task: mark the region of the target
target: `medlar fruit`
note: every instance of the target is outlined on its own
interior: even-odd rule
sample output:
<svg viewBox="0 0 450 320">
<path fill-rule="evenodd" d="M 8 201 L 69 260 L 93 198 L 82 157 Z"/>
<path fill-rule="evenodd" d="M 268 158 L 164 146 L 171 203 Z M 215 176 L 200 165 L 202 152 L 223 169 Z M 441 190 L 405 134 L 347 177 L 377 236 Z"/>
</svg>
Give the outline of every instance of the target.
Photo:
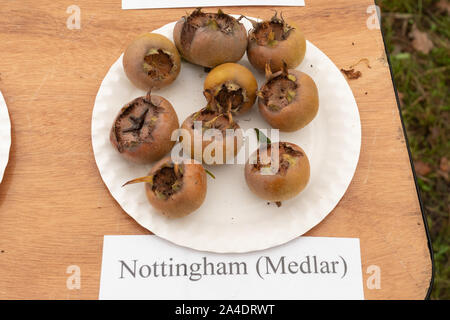
<svg viewBox="0 0 450 320">
<path fill-rule="evenodd" d="M 288 69 L 285 64 L 282 70 L 272 74 L 267 64 L 266 75 L 267 80 L 258 93 L 258 104 L 260 113 L 272 127 L 288 132 L 296 131 L 304 127 L 312 121 L 317 114 L 319 106 L 319 100 L 318 91 L 314 81 L 311 77 L 304 73 L 296 70 Z"/>
<path fill-rule="evenodd" d="M 146 96 L 137 98 L 132 101 L 123 107 L 114 121 L 110 134 L 110 141 L 120 154 L 127 159 L 137 163 L 149 163 L 160 159 L 171 150 L 176 141 L 171 141 L 171 136 L 173 131 L 179 128 L 179 124 L 177 115 L 170 102 L 159 96 L 152 95 L 149 91 Z"/>
<path fill-rule="evenodd" d="M 243 24 L 233 17 L 224 13 L 220 10 L 216 13 L 205 13 L 199 8 L 177 22 L 174 28 L 173 35 L 175 44 L 183 58 L 192 63 L 206 67 L 213 67 L 228 62 L 235 62 L 240 60 L 244 54 L 247 46 L 247 33 Z"/>
<path fill-rule="evenodd" d="M 242 114 L 250 110 L 255 102 L 258 85 L 256 80 L 252 73 L 245 67 L 239 64 L 233 63 L 226 63 L 216 67 L 210 71 L 205 80 L 204 84 L 205 96 L 210 99 L 214 99 L 217 112 L 222 113 L 227 113 L 231 117 L 231 113 L 236 114 Z"/>
<path fill-rule="evenodd" d="M 169 218 L 179 218 L 187 215 L 198 209 L 205 200 L 207 189 L 207 180 L 205 171 L 202 165 L 197 163 L 174 163 L 169 155 L 155 164 L 147 176 L 129 181 L 125 185 L 134 183 L 145 182 L 146 195 L 151 205 L 159 212 L 163 215 Z"/>
<path fill-rule="evenodd" d="M 269 21 L 257 22 L 247 19 L 253 24 L 253 29 L 249 31 L 247 54 L 250 63 L 257 69 L 263 73 L 266 63 L 270 63 L 271 70 L 275 72 L 281 70 L 283 65 L 283 61 L 287 64 L 288 68 L 292 69 L 298 66 L 304 59 L 306 48 L 306 41 L 304 36 L 296 24 L 291 22 L 289 24 L 282 18 L 278 18 L 276 13 Z"/>
<path fill-rule="evenodd" d="M 238 124 L 231 119 L 227 114 L 218 113 L 210 108 L 206 107 L 188 117 L 183 123 L 181 128 L 187 130 L 189 137 L 185 137 L 181 140 L 184 150 L 190 153 L 190 157 L 195 160 L 201 162 L 211 165 L 225 164 L 228 160 L 232 159 L 236 156 L 243 144 L 243 135 Z M 206 133 L 208 129 L 216 129 L 210 132 L 214 134 L 210 137 L 206 137 Z M 194 126 L 196 121 L 201 123 L 200 127 Z M 229 131 L 227 136 L 227 129 Z M 222 154 L 215 154 L 219 152 Z"/>
<path fill-rule="evenodd" d="M 181 61 L 179 53 L 173 43 L 167 37 L 154 33 L 146 33 L 137 37 L 126 49 L 123 58 L 123 64 L 124 70 L 128 78 L 135 86 L 144 90 L 148 90 L 154 88 L 162 88 L 172 83 L 177 77 L 180 71 Z"/>
<path fill-rule="evenodd" d="M 266 200 L 276 202 L 291 199 L 300 193 L 306 186 L 309 180 L 310 174 L 310 168 L 309 161 L 304 151 L 298 146 L 292 143 L 284 142 L 280 142 L 261 146 L 253 155 L 255 160 L 254 163 L 247 162 L 245 168 L 245 179 L 250 190 L 259 197 Z M 278 148 L 278 158 L 272 155 L 271 148 Z"/>
</svg>

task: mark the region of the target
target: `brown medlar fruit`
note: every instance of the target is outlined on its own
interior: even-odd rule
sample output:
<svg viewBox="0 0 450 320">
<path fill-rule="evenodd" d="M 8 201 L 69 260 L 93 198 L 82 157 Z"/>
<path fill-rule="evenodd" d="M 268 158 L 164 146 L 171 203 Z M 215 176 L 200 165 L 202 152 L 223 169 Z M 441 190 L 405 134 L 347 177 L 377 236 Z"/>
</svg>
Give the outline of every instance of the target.
<svg viewBox="0 0 450 320">
<path fill-rule="evenodd" d="M 182 17 L 176 24 L 173 31 L 173 36 L 175 44 L 183 58 L 192 63 L 211 68 L 227 62 L 236 62 L 240 60 L 244 54 L 247 46 L 247 33 L 243 24 L 233 17 L 224 13 L 220 10 L 216 13 L 203 13 L 200 8 L 192 12 L 190 15 Z"/>
<path fill-rule="evenodd" d="M 154 88 L 162 88 L 172 83 L 177 77 L 180 71 L 181 63 L 180 55 L 172 42 L 164 36 L 154 33 L 146 33 L 137 37 L 126 49 L 123 58 L 123 64 L 124 70 L 128 78 L 135 86 L 144 90 L 148 90 Z"/>
<path fill-rule="evenodd" d="M 205 200 L 207 189 L 207 180 L 205 171 L 202 165 L 197 163 L 174 163 L 169 155 L 155 164 L 147 176 L 129 181 L 125 185 L 134 183 L 145 182 L 146 195 L 151 205 L 159 212 L 163 215 L 169 218 L 179 218 L 187 215 L 198 209 Z"/>
<path fill-rule="evenodd" d="M 260 113 L 272 127 L 288 132 L 296 131 L 304 127 L 312 121 L 317 114 L 319 106 L 319 100 L 318 91 L 314 81 L 311 77 L 304 73 L 296 70 L 288 69 L 285 64 L 282 70 L 272 74 L 267 64 L 266 75 L 267 80 L 258 93 L 258 104 Z"/>
<path fill-rule="evenodd" d="M 304 35 L 294 22 L 287 23 L 282 17 L 278 18 L 276 13 L 269 21 L 257 22 L 247 19 L 253 24 L 253 29 L 249 32 L 247 52 L 248 59 L 253 66 L 260 71 L 264 72 L 266 63 L 270 63 L 271 70 L 275 72 L 281 70 L 284 61 L 290 69 L 296 68 L 304 59 L 306 48 L 306 41 Z"/>
<path fill-rule="evenodd" d="M 197 161 L 212 165 L 224 164 L 229 160 L 234 159 L 242 146 L 243 142 L 243 135 L 239 125 L 235 122 L 226 114 L 216 112 L 209 107 L 206 107 L 188 117 L 182 124 L 181 128 L 188 132 L 188 137 L 183 137 L 181 141 L 184 149 L 189 153 L 191 158 Z M 211 131 L 214 135 L 210 137 L 206 137 L 206 133 L 208 129 L 214 129 L 217 131 Z M 195 121 L 201 122 L 201 126 L 195 127 Z M 222 154 L 215 154 L 219 152 Z M 229 131 L 227 136 L 227 130 Z"/>
<path fill-rule="evenodd" d="M 257 81 L 249 69 L 239 64 L 233 63 L 226 63 L 216 67 L 210 71 L 205 80 L 204 84 L 205 96 L 210 99 L 214 99 L 217 112 L 222 113 L 227 113 L 231 118 L 231 114 L 243 114 L 251 109 L 256 99 L 256 94 L 258 87 Z"/>
<path fill-rule="evenodd" d="M 170 102 L 159 96 L 152 95 L 149 91 L 146 96 L 140 97 L 133 100 L 122 108 L 114 121 L 110 134 L 110 141 L 120 154 L 127 159 L 137 163 L 149 163 L 160 159 L 171 150 L 176 141 L 171 141 L 171 136 L 173 131 L 179 128 L 179 124 L 177 115 Z"/>
<path fill-rule="evenodd" d="M 292 143 L 283 142 L 262 145 L 253 155 L 254 163 L 250 163 L 250 158 L 245 167 L 245 178 L 248 186 L 253 193 L 259 197 L 266 200 L 276 202 L 290 199 L 299 194 L 306 186 L 309 180 L 310 174 L 310 168 L 309 161 L 304 151 L 298 146 Z M 278 148 L 278 158 L 272 155 L 272 148 Z"/>
</svg>

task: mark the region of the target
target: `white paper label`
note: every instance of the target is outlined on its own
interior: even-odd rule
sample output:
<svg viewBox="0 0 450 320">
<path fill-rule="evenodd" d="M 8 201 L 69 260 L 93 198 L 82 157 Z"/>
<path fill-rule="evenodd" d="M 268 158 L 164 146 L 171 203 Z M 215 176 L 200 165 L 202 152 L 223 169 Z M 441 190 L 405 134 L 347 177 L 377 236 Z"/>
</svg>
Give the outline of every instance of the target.
<svg viewBox="0 0 450 320">
<path fill-rule="evenodd" d="M 165 2 L 148 0 L 122 0 L 122 9 L 138 9 L 161 8 L 165 8 L 206 7 L 245 6 L 305 6 L 304 0 L 280 0 L 276 1 L 270 0 L 229 0 L 225 1 L 221 0 L 199 0 L 195 1 L 189 0 L 174 0 Z"/>
<path fill-rule="evenodd" d="M 275 299 L 364 299 L 363 290 L 359 239 L 343 238 L 301 237 L 281 246 L 266 250 L 242 254 L 219 254 L 202 252 L 180 247 L 152 235 L 138 235 L 134 236 L 104 236 L 102 267 L 99 298 L 106 299 Z"/>
</svg>

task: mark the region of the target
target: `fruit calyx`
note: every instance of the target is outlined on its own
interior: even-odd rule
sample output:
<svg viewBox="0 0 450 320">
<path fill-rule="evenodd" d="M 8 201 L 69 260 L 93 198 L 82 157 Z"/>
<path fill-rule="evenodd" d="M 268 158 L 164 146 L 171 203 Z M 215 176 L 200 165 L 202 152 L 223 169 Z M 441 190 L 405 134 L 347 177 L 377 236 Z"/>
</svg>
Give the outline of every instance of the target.
<svg viewBox="0 0 450 320">
<path fill-rule="evenodd" d="M 145 71 L 151 78 L 161 80 L 165 79 L 171 72 L 175 71 L 177 67 L 173 59 L 173 53 L 161 49 L 151 48 L 144 57 L 143 68 Z"/>
<path fill-rule="evenodd" d="M 119 116 L 114 123 L 114 132 L 118 145 L 119 152 L 123 152 L 124 150 L 138 146 L 140 143 L 151 139 L 153 131 L 157 123 L 159 114 L 163 109 L 155 105 L 151 101 L 151 91 L 149 91 L 145 97 L 140 97 L 134 100 L 123 108 Z"/>
<path fill-rule="evenodd" d="M 228 81 L 213 89 L 207 89 L 203 92 L 208 102 L 208 106 L 212 109 L 221 114 L 223 113 L 228 115 L 229 119 L 232 120 L 232 114 L 239 112 L 245 102 L 246 103 L 249 99 L 246 90 L 233 81 Z"/>
<path fill-rule="evenodd" d="M 207 27 L 215 31 L 219 31 L 225 34 L 231 34 L 234 32 L 234 28 L 237 22 L 234 18 L 229 15 L 224 13 L 220 8 L 217 13 L 205 13 L 201 11 L 201 8 L 198 8 L 189 15 L 183 16 L 184 22 L 181 33 L 181 43 L 184 49 L 189 49 L 192 41 L 198 28 Z"/>
<path fill-rule="evenodd" d="M 300 151 L 296 150 L 289 144 L 285 142 L 279 142 L 281 143 L 262 145 L 257 151 L 257 155 L 256 162 L 253 166 L 252 171 L 259 171 L 265 174 L 275 174 L 285 176 L 290 166 L 295 165 L 300 157 L 305 155 Z M 271 149 L 273 145 L 278 145 L 279 151 L 279 158 L 278 169 L 275 173 L 272 167 L 272 160 Z M 264 151 L 264 159 L 261 158 L 263 157 L 260 153 Z"/>
<path fill-rule="evenodd" d="M 264 102 L 264 103 L 270 111 L 275 112 L 279 111 L 290 104 L 296 98 L 298 91 L 297 79 L 295 75 L 289 74 L 286 63 L 283 62 L 283 69 L 275 73 L 271 72 L 269 63 L 266 64 L 266 77 L 267 81 L 257 94 Z"/>
<path fill-rule="evenodd" d="M 152 191 L 158 199 L 166 200 L 173 195 L 180 191 L 183 185 L 184 164 L 170 163 L 170 162 L 163 165 L 154 174 L 147 176 L 134 179 L 127 182 L 122 186 L 138 183 L 146 183 L 150 186 Z"/>
<path fill-rule="evenodd" d="M 252 20 L 247 18 L 253 25 L 253 29 L 251 33 L 251 40 L 256 40 L 257 44 L 261 46 L 275 46 L 279 41 L 283 41 L 287 39 L 294 28 L 286 23 L 281 13 L 279 19 L 277 12 L 275 14 L 270 20 L 261 22 L 256 22 Z"/>
<path fill-rule="evenodd" d="M 152 192 L 160 199 L 166 200 L 167 199 L 176 193 L 182 188 L 183 184 L 183 174 L 184 168 L 182 164 L 172 163 L 174 164 L 167 164 L 154 173 L 153 177 L 152 188 Z"/>
<path fill-rule="evenodd" d="M 228 114 L 220 113 L 213 109 L 208 106 L 195 113 L 192 117 L 192 129 L 194 129 L 194 121 L 202 121 L 202 130 L 212 129 L 216 129 L 221 131 L 225 135 L 227 129 L 237 129 L 237 124 L 231 119 L 230 119 Z"/>
</svg>

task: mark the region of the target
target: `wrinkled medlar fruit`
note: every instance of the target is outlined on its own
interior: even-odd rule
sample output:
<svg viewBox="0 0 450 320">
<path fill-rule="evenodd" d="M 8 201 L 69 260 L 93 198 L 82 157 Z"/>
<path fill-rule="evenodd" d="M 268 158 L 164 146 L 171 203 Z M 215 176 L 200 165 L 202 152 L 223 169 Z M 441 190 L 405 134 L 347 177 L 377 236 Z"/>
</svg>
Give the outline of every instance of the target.
<svg viewBox="0 0 450 320">
<path fill-rule="evenodd" d="M 252 73 L 245 67 L 239 64 L 233 63 L 226 63 L 216 67 L 210 71 L 205 80 L 204 87 L 205 92 L 204 93 L 207 99 L 214 99 L 217 112 L 229 114 L 230 119 L 234 113 L 238 115 L 249 111 L 255 102 L 258 85 L 256 80 Z"/>
<path fill-rule="evenodd" d="M 266 200 L 275 202 L 287 200 L 296 196 L 305 188 L 309 180 L 310 174 L 310 168 L 309 161 L 304 151 L 298 146 L 292 143 L 284 142 L 279 142 L 260 146 L 260 147 L 252 156 L 256 160 L 251 163 L 248 161 L 245 167 L 245 176 L 247 184 L 251 191 L 259 197 Z M 273 158 L 271 148 L 278 148 L 278 159 Z M 274 164 L 278 162 L 277 166 Z"/>
<path fill-rule="evenodd" d="M 304 73 L 293 69 L 288 70 L 285 64 L 282 70 L 272 74 L 267 64 L 266 73 L 266 82 L 258 93 L 258 104 L 260 113 L 272 127 L 288 132 L 296 131 L 304 127 L 314 119 L 318 111 L 319 103 L 318 91 L 314 81 L 311 77 Z"/>
<path fill-rule="evenodd" d="M 195 160 L 201 162 L 211 165 L 225 164 L 229 160 L 233 159 L 237 154 L 242 146 L 243 142 L 243 135 L 238 124 L 231 119 L 227 114 L 219 113 L 213 110 L 208 106 L 193 114 L 184 121 L 181 128 L 187 130 L 189 137 L 183 137 L 182 142 L 184 150 L 190 153 L 190 157 Z M 205 136 L 209 129 L 216 129 L 210 132 L 212 136 Z M 201 126 L 196 127 L 194 122 L 201 122 Z M 227 129 L 229 131 L 227 136 Z M 197 149 L 194 148 L 198 145 Z"/>
<path fill-rule="evenodd" d="M 179 128 L 179 124 L 177 115 L 170 102 L 159 96 L 152 95 L 149 91 L 146 96 L 140 97 L 135 99 L 123 107 L 117 116 L 110 132 L 110 140 L 114 147 L 127 159 L 137 163 L 149 163 L 158 160 L 171 150 L 176 141 L 171 141 L 171 136 L 173 131 Z"/>
<path fill-rule="evenodd" d="M 128 78 L 135 86 L 144 90 L 148 90 L 154 88 L 162 88 L 172 83 L 177 77 L 180 71 L 180 56 L 174 44 L 167 37 L 154 33 L 147 33 L 139 36 L 129 45 L 125 51 L 123 58 L 123 64 L 124 70 Z"/>
<path fill-rule="evenodd" d="M 199 8 L 177 22 L 174 28 L 173 35 L 174 41 L 181 55 L 189 62 L 206 67 L 213 67 L 228 62 L 236 62 L 240 60 L 244 54 L 247 46 L 247 33 L 243 24 L 233 17 L 224 13 L 220 10 L 216 13 L 205 13 Z"/>
<path fill-rule="evenodd" d="M 283 65 L 283 61 L 287 63 L 288 68 L 292 69 L 298 66 L 304 59 L 306 48 L 306 41 L 303 34 L 296 24 L 291 22 L 289 24 L 282 18 L 278 18 L 276 13 L 269 21 L 257 22 L 247 19 L 253 24 L 253 29 L 249 32 L 247 52 L 248 59 L 253 66 L 260 71 L 264 72 L 266 63 L 270 63 L 271 70 L 275 72 L 281 70 Z"/>
<path fill-rule="evenodd" d="M 169 155 L 162 159 L 153 166 L 148 176 L 129 181 L 125 185 L 134 183 L 145 182 L 146 194 L 149 202 L 155 209 L 163 215 L 169 218 L 179 218 L 187 215 L 198 209 L 203 203 L 206 196 L 207 188 L 207 180 L 205 171 L 202 165 L 197 163 L 174 163 Z"/>
</svg>

